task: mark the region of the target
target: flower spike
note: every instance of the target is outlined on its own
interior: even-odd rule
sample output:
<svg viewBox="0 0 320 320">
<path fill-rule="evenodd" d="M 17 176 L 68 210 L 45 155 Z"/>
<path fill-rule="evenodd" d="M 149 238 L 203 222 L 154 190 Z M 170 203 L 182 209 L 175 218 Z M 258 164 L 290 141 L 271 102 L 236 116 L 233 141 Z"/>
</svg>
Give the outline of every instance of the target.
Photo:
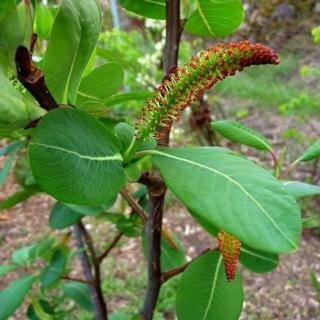
<svg viewBox="0 0 320 320">
<path fill-rule="evenodd" d="M 202 95 L 204 91 L 214 86 L 217 82 L 222 80 L 228 76 L 232 76 L 246 67 L 253 65 L 270 64 L 279 64 L 279 59 L 276 53 L 270 48 L 260 44 L 253 44 L 249 41 L 241 41 L 237 43 L 219 44 L 216 46 L 200 52 L 197 56 L 193 56 L 190 62 L 176 68 L 164 79 L 162 83 L 157 89 L 153 97 L 147 101 L 146 106 L 143 110 L 143 113 L 137 126 L 137 137 L 142 140 L 146 140 L 152 135 L 159 138 L 156 128 L 161 127 L 166 128 L 170 130 L 173 122 L 179 120 L 180 113 L 194 101 L 195 101 Z"/>
<path fill-rule="evenodd" d="M 236 271 L 238 260 L 240 253 L 240 249 L 241 243 L 238 239 L 224 231 L 220 231 L 218 234 L 218 239 L 219 249 L 223 257 L 224 261 L 225 271 L 227 279 L 230 283 L 234 278 L 236 273 Z"/>
</svg>

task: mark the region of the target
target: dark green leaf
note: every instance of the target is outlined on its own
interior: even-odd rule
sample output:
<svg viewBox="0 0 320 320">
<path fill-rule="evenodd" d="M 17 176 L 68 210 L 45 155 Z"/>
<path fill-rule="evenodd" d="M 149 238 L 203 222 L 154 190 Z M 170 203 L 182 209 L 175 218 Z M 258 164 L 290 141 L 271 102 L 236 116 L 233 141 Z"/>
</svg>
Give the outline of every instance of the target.
<svg viewBox="0 0 320 320">
<path fill-rule="evenodd" d="M 64 204 L 57 202 L 54 206 L 51 211 L 49 219 L 49 226 L 53 229 L 63 229 L 73 225 L 78 222 L 80 221 L 83 216 L 83 215 L 76 212 L 72 210 Z"/>
<path fill-rule="evenodd" d="M 305 162 L 313 160 L 319 157 L 320 155 L 320 141 L 317 141 L 307 149 L 304 153 L 299 159 L 301 161 Z"/>
<path fill-rule="evenodd" d="M 119 0 L 120 5 L 129 11 L 148 18 L 164 20 L 166 19 L 166 1 L 164 0 L 141 0 L 137 1 L 127 0 Z"/>
<path fill-rule="evenodd" d="M 21 278 L 17 280 L 11 282 L 4 290 L 0 292 L 0 320 L 5 320 L 9 318 L 20 306 L 24 300 L 26 295 L 31 288 L 37 277 L 30 275 Z"/>
<path fill-rule="evenodd" d="M 216 252 L 212 252 L 202 256 L 193 262 L 184 272 L 180 281 L 177 294 L 176 307 L 178 320 L 206 320 L 237 320 L 241 313 L 244 298 L 241 277 L 238 271 L 235 278 L 232 282 L 227 282 L 222 256 Z"/>
<path fill-rule="evenodd" d="M 122 158 L 115 137 L 111 135 L 106 127 L 92 116 L 82 111 L 71 109 L 58 109 L 47 114 L 41 121 L 35 130 L 32 141 L 29 145 L 30 164 L 35 178 L 41 189 L 47 192 L 61 202 L 92 206 L 99 205 L 114 197 L 122 187 L 124 183 L 124 173 L 121 162 Z"/>
<path fill-rule="evenodd" d="M 262 252 L 248 247 L 243 244 L 241 245 L 239 261 L 248 269 L 253 272 L 260 273 L 270 272 L 271 271 L 276 268 L 279 262 L 279 258 L 278 255 L 269 253 Z"/>
<path fill-rule="evenodd" d="M 47 301 L 43 300 L 40 300 L 32 299 L 32 303 L 29 307 L 27 311 L 27 315 L 28 319 L 33 320 L 51 320 L 56 319 L 51 316 L 54 315 L 54 310 Z"/>
<path fill-rule="evenodd" d="M 284 181 L 283 184 L 289 194 L 298 199 L 299 198 L 308 197 L 318 195 L 320 194 L 320 187 L 306 183 L 298 181 Z"/>
<path fill-rule="evenodd" d="M 88 311 L 92 311 L 92 304 L 91 304 L 89 288 L 86 284 L 73 281 L 69 281 L 63 285 L 63 291 L 65 295 L 74 301 L 80 306 L 86 310 Z"/>
<path fill-rule="evenodd" d="M 267 140 L 267 139 L 258 133 L 247 127 L 238 122 L 229 120 L 220 120 L 212 122 L 213 128 L 223 136 L 231 141 L 247 145 L 260 150 L 272 150 L 272 149 Z"/>
<path fill-rule="evenodd" d="M 62 249 L 57 249 L 53 255 L 49 265 L 45 268 L 41 274 L 40 279 L 42 286 L 47 289 L 55 285 L 63 274 L 64 273 L 67 262 L 67 255 L 66 250 Z"/>
<path fill-rule="evenodd" d="M 55 18 L 45 58 L 44 71 L 47 84 L 55 99 L 60 103 L 70 103 L 75 104 L 77 92 L 80 84 L 81 79 L 97 42 L 101 27 L 101 15 L 98 1 L 94 0 L 80 0 L 76 1 L 70 0 L 62 0 L 59 10 Z M 58 58 L 63 56 L 63 59 Z"/>
<path fill-rule="evenodd" d="M 197 9 L 189 18 L 185 27 L 186 31 L 201 36 L 208 36 L 219 37 L 228 35 L 235 31 L 239 27 L 243 20 L 244 16 L 244 10 L 240 0 L 197 0 L 195 1 Z"/>
<path fill-rule="evenodd" d="M 300 210 L 294 198 L 287 193 L 283 185 L 268 172 L 249 161 L 233 153 L 220 149 L 209 147 L 201 148 L 164 149 L 145 152 L 153 155 L 154 164 L 160 169 L 161 174 L 169 188 L 188 208 L 203 220 L 217 228 L 227 231 L 248 245 L 262 251 L 274 253 L 290 252 L 296 249 L 300 238 L 301 226 Z"/>
</svg>

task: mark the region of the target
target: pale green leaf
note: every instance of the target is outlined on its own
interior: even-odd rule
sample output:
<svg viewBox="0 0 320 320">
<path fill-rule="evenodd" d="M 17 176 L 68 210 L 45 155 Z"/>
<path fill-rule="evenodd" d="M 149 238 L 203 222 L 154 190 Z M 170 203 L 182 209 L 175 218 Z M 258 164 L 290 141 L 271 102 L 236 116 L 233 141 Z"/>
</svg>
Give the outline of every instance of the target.
<svg viewBox="0 0 320 320">
<path fill-rule="evenodd" d="M 260 150 L 273 150 L 266 138 L 262 136 L 262 135 L 247 127 L 238 122 L 229 120 L 220 120 L 212 122 L 213 129 L 219 133 L 223 136 L 231 141 L 247 145 Z"/>
<path fill-rule="evenodd" d="M 17 266 L 11 265 L 1 265 L 0 268 L 0 277 L 1 277 L 12 271 L 16 270 Z"/>
<path fill-rule="evenodd" d="M 318 195 L 320 194 L 320 187 L 318 186 L 298 181 L 283 181 L 283 185 L 284 185 L 288 193 L 292 195 L 294 197 L 298 199 L 299 198 L 308 197 Z"/>
<path fill-rule="evenodd" d="M 87 108 L 88 105 L 93 102 L 94 103 L 100 102 L 102 104 L 104 100 L 121 88 L 123 83 L 124 75 L 122 68 L 118 64 L 114 63 L 108 63 L 98 67 L 92 71 L 82 79 L 79 89 L 77 99 L 77 106 L 83 108 Z"/>
<path fill-rule="evenodd" d="M 228 35 L 235 31 L 239 27 L 243 20 L 244 16 L 244 10 L 240 0 L 195 0 L 197 9 L 189 18 L 185 27 L 185 30 L 193 34 L 201 36 L 205 36 L 220 37 Z"/>
<path fill-rule="evenodd" d="M 45 57 L 44 70 L 47 85 L 55 98 L 60 103 L 70 103 L 75 104 L 77 92 L 80 84 L 81 79 L 97 42 L 101 27 L 101 17 L 100 8 L 97 0 L 80 0 L 76 1 L 70 0 L 62 0 L 61 4 L 53 24 L 51 35 L 49 40 L 48 47 Z"/>
<path fill-rule="evenodd" d="M 287 193 L 283 185 L 268 172 L 255 164 L 233 153 L 229 153 L 224 150 L 211 147 L 197 148 L 163 149 L 145 152 L 153 155 L 154 164 L 159 168 L 161 174 L 169 188 L 186 206 L 191 212 L 195 213 L 195 220 L 199 215 L 202 220 L 216 228 L 227 231 L 248 245 L 262 251 L 274 253 L 291 252 L 297 248 L 300 236 L 301 228 L 300 210 L 294 198 Z"/>
<path fill-rule="evenodd" d="M 244 298 L 241 277 L 239 272 L 236 273 L 236 277 L 232 282 L 228 282 L 226 278 L 222 256 L 217 252 L 210 252 L 196 259 L 183 273 L 178 288 L 176 303 L 176 307 L 178 320 L 238 320 L 241 312 Z"/>
<path fill-rule="evenodd" d="M 41 188 L 61 202 L 92 206 L 99 205 L 114 197 L 122 187 L 125 181 L 121 155 L 115 138 L 102 123 L 83 111 L 71 109 L 57 109 L 47 114 L 41 121 L 35 130 L 29 149 L 30 163 L 34 177 Z"/>
<path fill-rule="evenodd" d="M 313 160 L 319 157 L 320 155 L 320 141 L 317 141 L 307 149 L 304 153 L 299 159 L 301 161 L 305 162 Z"/>
<path fill-rule="evenodd" d="M 148 18 L 157 19 L 163 20 L 166 19 L 166 0 L 141 0 L 137 1 L 127 0 L 119 0 L 120 5 L 126 9 L 127 10 L 134 13 Z"/>
</svg>

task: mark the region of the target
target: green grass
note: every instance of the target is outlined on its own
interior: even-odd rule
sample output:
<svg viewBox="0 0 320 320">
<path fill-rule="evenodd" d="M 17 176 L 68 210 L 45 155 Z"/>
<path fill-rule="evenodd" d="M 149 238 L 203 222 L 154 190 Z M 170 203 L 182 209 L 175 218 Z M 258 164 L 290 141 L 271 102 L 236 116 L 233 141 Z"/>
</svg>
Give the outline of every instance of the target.
<svg viewBox="0 0 320 320">
<path fill-rule="evenodd" d="M 308 94 L 309 89 L 304 87 L 299 74 L 299 57 L 292 55 L 281 56 L 281 63 L 276 66 L 272 65 L 256 66 L 251 67 L 238 74 L 234 77 L 230 77 L 219 83 L 215 88 L 215 92 L 225 97 L 235 97 L 251 101 L 253 106 L 278 108 L 282 104 L 287 102 L 294 98 L 299 96 L 302 90 Z"/>
</svg>

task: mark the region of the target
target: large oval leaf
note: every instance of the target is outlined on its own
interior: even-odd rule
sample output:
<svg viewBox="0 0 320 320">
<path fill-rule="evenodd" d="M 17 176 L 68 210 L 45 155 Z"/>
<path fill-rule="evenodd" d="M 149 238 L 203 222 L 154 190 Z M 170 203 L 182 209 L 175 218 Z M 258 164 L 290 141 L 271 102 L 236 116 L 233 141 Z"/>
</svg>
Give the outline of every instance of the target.
<svg viewBox="0 0 320 320">
<path fill-rule="evenodd" d="M 48 48 L 45 56 L 44 71 L 47 85 L 55 98 L 59 103 L 75 103 L 76 96 L 81 79 L 95 47 L 98 39 L 101 27 L 101 17 L 100 8 L 97 0 L 62 0 L 60 7 L 55 19 L 48 45 Z"/>
<path fill-rule="evenodd" d="M 267 140 L 267 139 L 258 133 L 247 127 L 238 122 L 229 120 L 220 120 L 212 122 L 213 128 L 219 133 L 223 136 L 231 141 L 247 145 L 260 150 L 272 150 L 272 149 Z"/>
<path fill-rule="evenodd" d="M 154 164 L 160 169 L 161 174 L 169 188 L 186 206 L 190 211 L 195 213 L 194 217 L 200 216 L 202 220 L 233 235 L 248 245 L 262 251 L 274 253 L 289 252 L 296 249 L 300 237 L 301 225 L 300 210 L 294 198 L 287 193 L 283 185 L 268 172 L 249 161 L 235 154 L 219 149 L 210 147 L 202 148 L 163 149 L 156 151 L 148 151 L 153 157 Z"/>
<path fill-rule="evenodd" d="M 239 261 L 249 270 L 253 272 L 260 273 L 270 272 L 271 271 L 276 268 L 279 262 L 279 258 L 278 255 L 270 253 L 266 253 L 258 250 L 253 249 L 243 244 L 241 245 L 240 252 Z"/>
<path fill-rule="evenodd" d="M 61 202 L 92 206 L 101 204 L 114 197 L 124 184 L 124 173 L 121 163 L 122 159 L 115 139 L 104 125 L 93 117 L 82 111 L 71 109 L 58 109 L 47 114 L 41 121 L 35 131 L 29 147 L 30 163 L 34 177 L 42 189 L 57 199 Z"/>
<path fill-rule="evenodd" d="M 157 19 L 163 20 L 166 19 L 166 0 L 141 0 L 137 1 L 127 0 L 119 0 L 120 5 L 129 11 L 148 18 Z"/>
<path fill-rule="evenodd" d="M 192 263 L 183 274 L 179 284 L 176 303 L 177 314 L 178 320 L 237 320 L 241 313 L 244 297 L 241 278 L 239 272 L 236 273 L 236 278 L 231 282 L 227 281 L 224 269 L 223 259 L 220 253 L 216 252 L 211 252 L 202 256 Z"/>
<path fill-rule="evenodd" d="M 31 288 L 33 284 L 36 279 L 36 277 L 32 275 L 28 275 L 17 280 L 11 282 L 4 290 L 0 292 L 0 320 L 5 320 L 9 318 L 16 310 L 22 303 L 26 295 Z"/>
<path fill-rule="evenodd" d="M 239 27 L 243 20 L 244 16 L 244 11 L 240 0 L 195 0 L 197 9 L 190 17 L 185 27 L 186 31 L 197 35 L 219 37 L 229 35 Z"/>
</svg>

